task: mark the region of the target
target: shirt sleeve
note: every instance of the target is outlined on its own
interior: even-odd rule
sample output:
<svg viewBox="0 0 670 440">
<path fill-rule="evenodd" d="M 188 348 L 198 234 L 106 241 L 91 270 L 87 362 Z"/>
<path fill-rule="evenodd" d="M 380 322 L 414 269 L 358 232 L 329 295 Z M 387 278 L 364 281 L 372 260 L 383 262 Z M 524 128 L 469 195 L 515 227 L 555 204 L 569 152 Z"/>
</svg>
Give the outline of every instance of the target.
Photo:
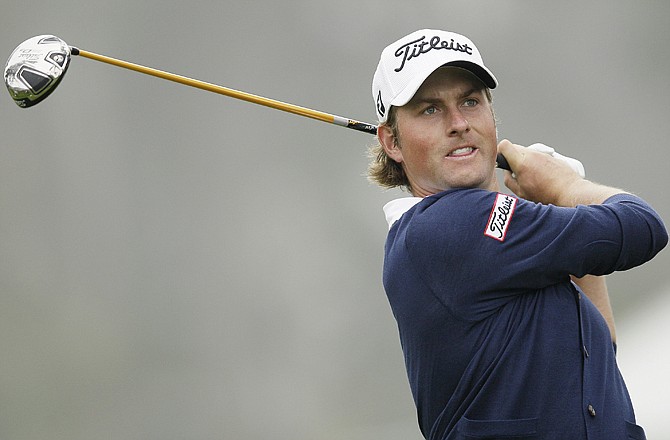
<svg viewBox="0 0 670 440">
<path fill-rule="evenodd" d="M 431 288 L 444 302 L 457 301 L 465 293 L 492 301 L 491 306 L 495 307 L 496 300 L 566 281 L 570 275 L 583 276 L 587 274 L 601 275 L 638 266 L 652 258 L 666 245 L 668 238 L 664 225 L 656 212 L 640 198 L 627 194 L 614 195 L 602 204 L 567 208 L 538 204 L 518 199 L 512 212 L 508 216 L 504 240 L 498 240 L 484 234 L 495 208 L 497 194 L 481 190 L 458 190 L 425 199 L 413 212 L 407 227 L 406 246 L 415 270 L 421 271 Z"/>
</svg>

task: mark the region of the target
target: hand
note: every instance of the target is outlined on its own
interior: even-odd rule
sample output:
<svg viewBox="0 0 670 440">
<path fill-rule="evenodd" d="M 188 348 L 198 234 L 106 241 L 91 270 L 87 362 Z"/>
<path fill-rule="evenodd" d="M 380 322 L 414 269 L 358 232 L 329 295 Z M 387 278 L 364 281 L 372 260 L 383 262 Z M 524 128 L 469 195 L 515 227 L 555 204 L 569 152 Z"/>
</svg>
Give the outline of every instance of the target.
<svg viewBox="0 0 670 440">
<path fill-rule="evenodd" d="M 528 149 L 548 154 L 555 158 L 561 159 L 565 162 L 583 178 L 585 178 L 585 170 L 583 164 L 579 160 L 572 158 L 564 156 L 555 151 L 555 149 L 551 147 L 541 143 L 535 143 L 527 147 Z"/>
<path fill-rule="evenodd" d="M 583 167 L 577 167 L 575 163 L 582 164 L 572 158 L 572 163 L 562 156 L 558 158 L 554 157 L 557 153 L 551 147 L 547 147 L 541 144 L 534 144 L 531 149 L 503 140 L 498 145 L 498 152 L 505 156 L 513 172 L 505 171 L 505 185 L 513 192 L 520 197 L 533 201 L 546 204 L 553 204 L 561 206 L 569 206 L 570 202 L 564 200 L 571 195 L 572 187 L 583 180 L 580 170 L 583 174 Z"/>
</svg>

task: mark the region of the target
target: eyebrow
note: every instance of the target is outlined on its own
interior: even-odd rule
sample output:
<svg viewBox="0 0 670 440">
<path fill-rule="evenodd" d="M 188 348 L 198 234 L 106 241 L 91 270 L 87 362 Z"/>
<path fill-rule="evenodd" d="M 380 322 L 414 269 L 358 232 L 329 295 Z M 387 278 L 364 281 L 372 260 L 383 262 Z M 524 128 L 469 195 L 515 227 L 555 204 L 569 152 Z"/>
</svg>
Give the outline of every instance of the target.
<svg viewBox="0 0 670 440">
<path fill-rule="evenodd" d="M 441 101 L 441 98 L 437 97 L 427 96 L 415 95 L 408 104 L 412 104 L 417 105 L 421 103 L 437 103 Z M 477 93 L 483 93 L 484 88 L 478 87 L 472 87 L 467 89 L 463 92 L 457 95 L 457 99 L 462 99 Z"/>
<path fill-rule="evenodd" d="M 472 95 L 476 93 L 482 92 L 483 90 L 482 88 L 474 87 L 472 87 L 460 95 L 459 94 L 459 98 L 464 98 L 468 96 Z"/>
</svg>

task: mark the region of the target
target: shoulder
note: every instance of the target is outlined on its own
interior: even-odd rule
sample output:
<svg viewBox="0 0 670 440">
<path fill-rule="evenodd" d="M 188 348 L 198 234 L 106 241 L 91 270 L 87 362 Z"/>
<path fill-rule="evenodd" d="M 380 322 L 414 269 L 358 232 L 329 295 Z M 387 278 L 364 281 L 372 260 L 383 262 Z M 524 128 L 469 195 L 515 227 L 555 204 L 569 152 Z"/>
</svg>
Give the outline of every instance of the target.
<svg viewBox="0 0 670 440">
<path fill-rule="evenodd" d="M 440 241 L 442 237 L 452 240 L 458 240 L 472 234 L 482 233 L 494 207 L 499 193 L 478 189 L 453 189 L 427 197 L 408 210 L 399 223 L 399 228 L 407 230 L 407 236 L 417 240 L 423 237 L 430 241 Z"/>
<path fill-rule="evenodd" d="M 467 214 L 468 217 L 491 209 L 496 199 L 501 193 L 494 192 L 480 189 L 453 189 L 427 197 L 422 202 L 417 205 L 415 212 L 416 216 L 425 216 L 442 215 L 446 213 L 453 215 Z"/>
</svg>

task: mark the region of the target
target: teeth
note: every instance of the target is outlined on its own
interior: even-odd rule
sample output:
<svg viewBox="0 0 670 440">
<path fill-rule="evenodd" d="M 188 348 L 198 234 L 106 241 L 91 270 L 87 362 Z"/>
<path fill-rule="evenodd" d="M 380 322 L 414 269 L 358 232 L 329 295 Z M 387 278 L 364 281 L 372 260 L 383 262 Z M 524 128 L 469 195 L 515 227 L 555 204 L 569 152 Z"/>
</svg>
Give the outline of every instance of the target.
<svg viewBox="0 0 670 440">
<path fill-rule="evenodd" d="M 456 156 L 461 155 L 468 154 L 473 151 L 473 148 L 471 147 L 465 147 L 467 148 L 462 148 L 455 150 L 448 155 L 451 156 Z"/>
</svg>

